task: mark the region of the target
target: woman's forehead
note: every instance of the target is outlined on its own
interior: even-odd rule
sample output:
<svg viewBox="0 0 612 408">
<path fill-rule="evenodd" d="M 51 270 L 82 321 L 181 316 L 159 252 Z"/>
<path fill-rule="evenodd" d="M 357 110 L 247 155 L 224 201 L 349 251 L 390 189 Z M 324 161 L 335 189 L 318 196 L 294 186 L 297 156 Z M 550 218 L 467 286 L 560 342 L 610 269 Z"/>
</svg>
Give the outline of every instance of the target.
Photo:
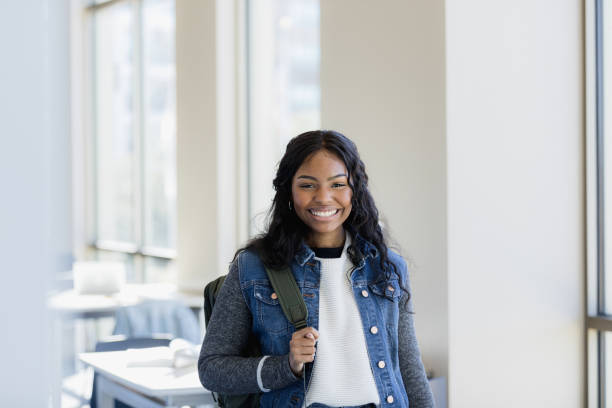
<svg viewBox="0 0 612 408">
<path fill-rule="evenodd" d="M 324 176 L 335 176 L 339 174 L 347 174 L 347 170 L 343 161 L 337 156 L 327 150 L 320 150 L 307 157 L 298 169 L 296 173 L 296 177 L 304 173 L 314 173 L 309 175 L 318 174 Z"/>
</svg>

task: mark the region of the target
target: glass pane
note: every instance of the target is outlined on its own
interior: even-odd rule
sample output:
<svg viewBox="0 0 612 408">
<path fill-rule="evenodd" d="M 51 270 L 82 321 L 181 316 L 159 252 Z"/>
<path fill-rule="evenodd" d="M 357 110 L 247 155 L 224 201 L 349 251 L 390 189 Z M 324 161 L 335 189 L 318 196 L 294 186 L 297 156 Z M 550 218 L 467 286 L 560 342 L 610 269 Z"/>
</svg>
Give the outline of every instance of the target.
<svg viewBox="0 0 612 408">
<path fill-rule="evenodd" d="M 134 213 L 134 131 L 134 106 L 133 71 L 134 67 L 133 12 L 130 2 L 122 2 L 101 9 L 94 14 L 94 111 L 96 160 L 96 207 L 98 239 L 105 240 L 131 242 L 135 240 L 133 227 Z"/>
<path fill-rule="evenodd" d="M 175 248 L 176 244 L 176 117 L 175 24 L 175 15 L 174 0 L 148 0 L 143 2 L 143 79 L 144 179 L 144 245 L 165 248 Z"/>
<path fill-rule="evenodd" d="M 112 261 L 121 262 L 125 264 L 126 274 L 126 283 L 139 283 L 143 281 L 142 274 L 139 269 L 138 265 L 136 261 L 137 257 L 129 254 L 118 252 L 101 250 L 97 250 L 95 256 L 95 260 L 102 261 Z"/>
<path fill-rule="evenodd" d="M 159 258 L 147 257 L 145 260 L 145 265 L 146 283 L 177 283 L 176 264 L 174 260 L 167 260 Z"/>
<path fill-rule="evenodd" d="M 250 119 L 250 163 L 249 174 L 250 192 L 250 218 L 267 211 L 273 196 L 272 181 L 276 167 L 288 141 L 297 134 L 320 127 L 320 87 L 319 2 L 315 0 L 254 0 L 250 3 L 249 28 L 249 59 Z M 263 226 L 263 217 L 257 217 L 251 228 L 251 234 L 257 233 Z"/>
</svg>

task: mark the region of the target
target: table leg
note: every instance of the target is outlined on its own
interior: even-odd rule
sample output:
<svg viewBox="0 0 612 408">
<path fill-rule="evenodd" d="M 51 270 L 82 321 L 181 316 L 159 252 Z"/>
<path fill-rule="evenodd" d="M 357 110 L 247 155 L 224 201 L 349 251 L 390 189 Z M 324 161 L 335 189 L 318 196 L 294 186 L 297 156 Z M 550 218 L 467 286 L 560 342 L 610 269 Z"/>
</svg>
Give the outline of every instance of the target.
<svg viewBox="0 0 612 408">
<path fill-rule="evenodd" d="M 107 380 L 103 376 L 99 376 L 97 383 L 97 400 L 96 400 L 98 408 L 114 408 L 114 399 L 107 389 Z"/>
<path fill-rule="evenodd" d="M 99 375 L 98 380 L 97 387 L 99 408 L 114 408 L 114 400 L 119 400 L 131 406 L 141 408 L 162 408 L 171 406 L 162 400 L 151 397 L 147 397 L 105 377 L 104 375 Z M 185 405 L 184 403 L 179 406 Z"/>
</svg>

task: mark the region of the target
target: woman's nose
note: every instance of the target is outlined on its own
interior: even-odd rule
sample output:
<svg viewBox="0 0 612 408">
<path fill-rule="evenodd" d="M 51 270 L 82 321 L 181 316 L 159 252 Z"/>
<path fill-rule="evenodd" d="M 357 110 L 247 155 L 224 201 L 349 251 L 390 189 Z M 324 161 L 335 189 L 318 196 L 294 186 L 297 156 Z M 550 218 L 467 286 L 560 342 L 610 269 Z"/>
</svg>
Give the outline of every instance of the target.
<svg viewBox="0 0 612 408">
<path fill-rule="evenodd" d="M 322 203 L 326 203 L 330 201 L 331 201 L 331 190 L 326 188 L 319 188 L 316 192 L 315 197 L 314 197 L 316 202 Z"/>
</svg>

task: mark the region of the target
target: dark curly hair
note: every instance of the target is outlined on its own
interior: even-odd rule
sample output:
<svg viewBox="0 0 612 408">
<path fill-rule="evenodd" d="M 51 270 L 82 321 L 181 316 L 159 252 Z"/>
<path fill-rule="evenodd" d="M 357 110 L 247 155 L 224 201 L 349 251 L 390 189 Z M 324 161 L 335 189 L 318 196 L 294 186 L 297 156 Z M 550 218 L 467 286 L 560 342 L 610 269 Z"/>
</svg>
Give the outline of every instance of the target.
<svg viewBox="0 0 612 408">
<path fill-rule="evenodd" d="M 352 210 L 342 225 L 350 235 L 354 244 L 356 233 L 375 246 L 379 253 L 380 267 L 387 281 L 393 272 L 399 277 L 396 265 L 388 259 L 385 238 L 379 223 L 379 213 L 368 188 L 368 176 L 355 144 L 341 133 L 331 130 L 317 130 L 303 133 L 295 137 L 288 143 L 285 153 L 280 162 L 273 184 L 276 193 L 268 213 L 267 224 L 267 231 L 249 241 L 247 245 L 236 252 L 234 259 L 242 250 L 253 249 L 258 253 L 263 263 L 272 269 L 281 269 L 291 264 L 292 259 L 308 236 L 309 228 L 290 208 L 289 204 L 292 200 L 292 180 L 298 169 L 309 156 L 320 150 L 327 150 L 342 160 L 348 171 L 348 183 L 352 191 Z M 362 255 L 357 247 L 351 245 L 348 249 L 349 257 L 354 264 L 358 264 Z"/>
</svg>

